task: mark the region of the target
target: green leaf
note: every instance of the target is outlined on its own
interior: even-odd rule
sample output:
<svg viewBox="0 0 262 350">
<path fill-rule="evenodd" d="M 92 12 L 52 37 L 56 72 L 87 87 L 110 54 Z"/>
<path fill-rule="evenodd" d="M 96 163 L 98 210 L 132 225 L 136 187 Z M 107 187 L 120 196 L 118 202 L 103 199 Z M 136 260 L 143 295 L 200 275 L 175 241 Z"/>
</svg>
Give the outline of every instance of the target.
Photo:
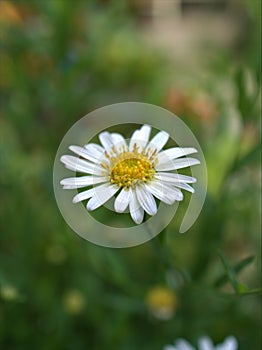
<svg viewBox="0 0 262 350">
<path fill-rule="evenodd" d="M 240 294 L 241 296 L 256 295 L 261 295 L 262 293 L 262 289 L 260 288 L 255 288 L 253 289 L 248 290 L 244 291 L 241 291 Z"/>
<path fill-rule="evenodd" d="M 241 271 L 242 269 L 246 267 L 251 263 L 254 261 L 255 256 L 250 256 L 246 258 L 245 258 L 241 261 L 235 266 L 235 270 L 237 273 Z"/>
<path fill-rule="evenodd" d="M 237 105 L 242 117 L 243 121 L 245 122 L 249 119 L 253 119 L 259 114 L 256 108 L 257 102 L 259 97 L 260 89 L 260 80 L 255 74 L 251 74 L 252 79 L 253 81 L 254 89 L 253 93 L 248 91 L 248 82 L 247 71 L 243 67 L 239 67 L 235 74 L 235 81 L 237 97 Z"/>
<path fill-rule="evenodd" d="M 238 293 L 239 284 L 238 283 L 234 269 L 232 267 L 227 260 L 223 253 L 219 249 L 218 253 L 224 267 L 227 275 L 228 279 L 230 282 L 236 293 Z"/>
<path fill-rule="evenodd" d="M 239 68 L 236 72 L 235 76 L 235 80 L 237 92 L 237 102 L 239 110 L 243 118 L 244 120 L 245 118 L 247 109 L 246 106 L 246 93 L 244 77 L 244 73 L 242 68 Z"/>
<path fill-rule="evenodd" d="M 235 274 L 239 273 L 241 271 L 251 263 L 252 263 L 255 257 L 256 256 L 250 256 L 246 258 L 245 258 L 236 264 L 233 268 Z M 228 280 L 228 275 L 226 274 L 224 274 L 218 278 L 214 283 L 215 288 L 216 287 L 220 287 L 225 284 Z"/>
<path fill-rule="evenodd" d="M 238 294 L 244 294 L 248 292 L 249 290 L 247 286 L 241 283 L 240 282 L 237 286 L 237 290 Z"/>
<path fill-rule="evenodd" d="M 260 141 L 255 147 L 250 150 L 244 157 L 238 160 L 234 168 L 234 171 L 236 171 L 240 168 L 248 163 L 252 163 L 259 162 L 260 152 Z"/>
</svg>

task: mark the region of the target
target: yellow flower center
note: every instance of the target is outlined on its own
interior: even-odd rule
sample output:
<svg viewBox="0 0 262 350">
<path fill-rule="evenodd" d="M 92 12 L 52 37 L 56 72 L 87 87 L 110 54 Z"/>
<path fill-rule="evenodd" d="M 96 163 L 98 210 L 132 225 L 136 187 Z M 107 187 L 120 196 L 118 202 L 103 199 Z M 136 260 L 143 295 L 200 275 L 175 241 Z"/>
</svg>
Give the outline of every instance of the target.
<svg viewBox="0 0 262 350">
<path fill-rule="evenodd" d="M 148 182 L 154 177 L 155 171 L 155 167 L 158 162 L 157 155 L 157 150 L 147 149 L 143 148 L 139 150 L 139 148 L 135 143 L 132 151 L 128 150 L 127 146 L 122 146 L 118 148 L 118 152 L 114 145 L 109 151 L 105 151 L 105 157 L 108 159 L 100 164 L 105 170 L 105 176 L 109 175 L 110 182 L 124 188 L 128 188 L 135 185 L 140 182 Z"/>
<path fill-rule="evenodd" d="M 118 154 L 112 150 L 111 154 L 105 153 L 106 157 L 110 160 L 110 167 L 106 164 L 100 164 L 109 171 L 110 177 L 110 182 L 119 186 L 119 187 L 123 187 L 128 188 L 140 182 L 147 182 L 152 179 L 155 173 L 154 163 L 150 157 L 145 152 L 139 153 L 136 147 L 132 152 L 124 149 L 122 153 Z"/>
<path fill-rule="evenodd" d="M 121 187 L 129 187 L 136 183 L 140 181 L 145 182 L 151 180 L 155 172 L 154 167 L 153 169 L 152 163 L 147 160 L 136 158 L 129 158 L 131 159 L 126 159 L 116 164 L 113 168 L 111 172 L 111 183 L 114 183 Z"/>
</svg>

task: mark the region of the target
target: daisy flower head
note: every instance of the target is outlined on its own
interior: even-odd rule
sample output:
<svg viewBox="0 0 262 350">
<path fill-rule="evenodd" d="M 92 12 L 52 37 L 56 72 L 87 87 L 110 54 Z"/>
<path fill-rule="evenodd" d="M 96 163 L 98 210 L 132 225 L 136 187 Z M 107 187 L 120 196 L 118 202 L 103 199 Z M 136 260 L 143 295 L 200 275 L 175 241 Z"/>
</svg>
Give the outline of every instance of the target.
<svg viewBox="0 0 262 350">
<path fill-rule="evenodd" d="M 214 346 L 212 341 L 209 337 L 206 336 L 202 337 L 198 340 L 198 345 L 197 349 L 194 348 L 190 343 L 183 339 L 177 339 L 175 343 L 175 345 L 168 345 L 163 348 L 163 350 L 233 350 L 237 350 L 238 347 L 236 338 L 234 336 L 230 336 L 225 339 L 224 342 Z"/>
<path fill-rule="evenodd" d="M 114 205 L 115 212 L 120 213 L 128 211 L 136 224 L 142 224 L 145 212 L 153 217 L 158 211 L 156 199 L 166 204 L 170 205 L 183 200 L 183 190 L 195 193 L 191 184 L 195 183 L 197 178 L 177 173 L 177 170 L 199 164 L 199 159 L 186 156 L 197 153 L 196 148 L 190 147 L 183 148 L 175 147 L 163 150 L 169 138 L 169 134 L 165 131 L 159 131 L 150 141 L 151 126 L 143 125 L 140 129 L 134 130 L 129 142 L 119 133 L 102 132 L 98 135 L 100 144 L 88 143 L 82 147 L 74 145 L 68 147 L 75 155 L 62 155 L 61 162 L 69 169 L 81 175 L 62 179 L 60 183 L 64 189 L 75 189 L 79 191 L 73 198 L 73 204 L 88 200 L 86 205 L 87 211 L 92 211 L 103 205 L 111 198 L 115 196 Z"/>
</svg>

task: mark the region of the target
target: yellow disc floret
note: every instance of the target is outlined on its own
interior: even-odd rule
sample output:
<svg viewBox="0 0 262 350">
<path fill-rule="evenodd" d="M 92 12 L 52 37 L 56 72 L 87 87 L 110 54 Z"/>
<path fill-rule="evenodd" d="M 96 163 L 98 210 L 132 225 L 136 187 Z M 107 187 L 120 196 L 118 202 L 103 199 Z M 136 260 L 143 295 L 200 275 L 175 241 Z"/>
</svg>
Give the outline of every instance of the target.
<svg viewBox="0 0 262 350">
<path fill-rule="evenodd" d="M 113 162 L 113 167 L 112 165 L 111 170 L 110 179 L 111 183 L 116 184 L 120 187 L 124 187 L 127 188 L 139 182 L 147 182 L 153 178 L 155 171 L 154 167 L 151 161 L 147 159 L 147 157 L 142 155 L 134 154 L 131 152 L 126 152 L 119 157 L 115 158 Z"/>
</svg>

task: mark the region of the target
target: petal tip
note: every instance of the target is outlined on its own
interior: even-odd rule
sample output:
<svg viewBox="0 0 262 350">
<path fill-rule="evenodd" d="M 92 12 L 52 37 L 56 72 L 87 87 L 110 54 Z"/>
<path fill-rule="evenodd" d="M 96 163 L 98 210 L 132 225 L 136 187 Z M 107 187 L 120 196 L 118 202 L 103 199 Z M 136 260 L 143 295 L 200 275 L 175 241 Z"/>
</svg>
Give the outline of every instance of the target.
<svg viewBox="0 0 262 350">
<path fill-rule="evenodd" d="M 66 163 L 67 156 L 65 155 L 64 155 L 60 157 L 60 161 L 63 163 Z"/>
</svg>

